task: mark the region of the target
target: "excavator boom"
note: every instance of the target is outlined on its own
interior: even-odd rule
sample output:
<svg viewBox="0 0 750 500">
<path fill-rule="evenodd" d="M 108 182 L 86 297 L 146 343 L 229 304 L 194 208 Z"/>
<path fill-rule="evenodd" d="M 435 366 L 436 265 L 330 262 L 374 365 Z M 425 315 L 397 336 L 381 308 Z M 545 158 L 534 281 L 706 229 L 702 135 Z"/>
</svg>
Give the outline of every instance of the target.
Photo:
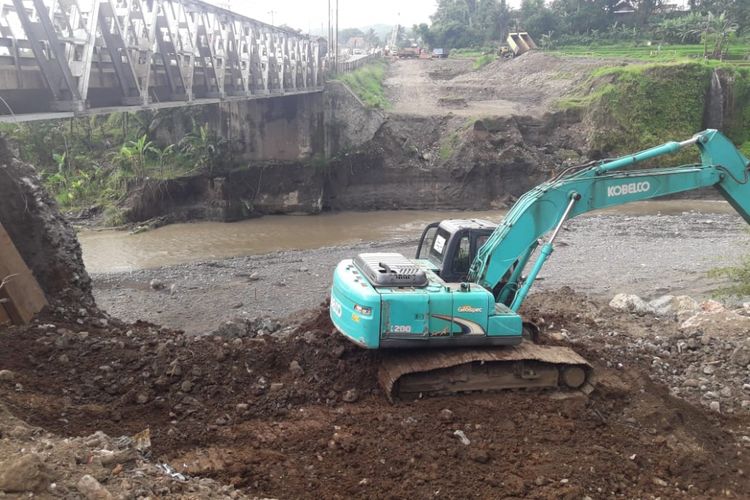
<svg viewBox="0 0 750 500">
<path fill-rule="evenodd" d="M 714 186 L 745 220 L 750 223 L 750 186 L 748 182 L 748 160 L 720 133 L 714 130 L 707 130 L 686 141 L 669 143 L 632 155 L 578 169 L 567 171 L 524 194 L 512 208 L 479 252 L 471 267 L 468 280 L 494 291 L 510 274 L 497 298 L 516 312 L 524 297 L 517 298 L 522 271 L 538 244 L 538 239 L 566 220 L 590 211 L 697 189 Z M 696 144 L 700 150 L 701 162 L 691 165 L 643 170 L 623 170 L 637 163 L 675 152 Z M 547 257 L 542 255 L 541 265 Z M 525 282 L 530 286 L 533 280 Z"/>
</svg>

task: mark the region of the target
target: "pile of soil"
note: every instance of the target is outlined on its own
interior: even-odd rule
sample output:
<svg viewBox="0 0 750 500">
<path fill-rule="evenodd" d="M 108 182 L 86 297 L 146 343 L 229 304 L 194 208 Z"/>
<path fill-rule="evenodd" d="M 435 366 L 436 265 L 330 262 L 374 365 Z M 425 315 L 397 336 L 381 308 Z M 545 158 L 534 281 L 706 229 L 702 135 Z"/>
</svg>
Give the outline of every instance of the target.
<svg viewBox="0 0 750 500">
<path fill-rule="evenodd" d="M 390 405 L 375 385 L 379 354 L 354 347 L 333 332 L 325 306 L 313 311 L 299 324 L 286 326 L 273 335 L 211 336 L 196 338 L 148 324 L 91 326 L 49 317 L 30 328 L 16 328 L 0 333 L 0 368 L 13 372 L 12 382 L 0 382 L 0 397 L 17 417 L 61 435 L 87 436 L 97 431 L 131 435 L 150 428 L 153 461 L 165 462 L 190 477 L 207 477 L 235 486 L 243 495 L 291 498 L 368 496 L 418 496 L 569 498 L 708 496 L 740 497 L 749 489 L 746 428 L 750 420 L 746 411 L 727 416 L 670 395 L 670 387 L 651 381 L 652 365 L 638 356 L 615 358 L 621 354 L 601 341 L 613 321 L 624 328 L 630 319 L 565 290 L 533 296 L 528 313 L 545 324 L 544 341 L 571 344 L 552 333 L 588 331 L 591 339 L 581 336 L 573 347 L 595 364 L 597 389 L 588 396 L 575 392 L 510 392 L 430 398 Z M 107 487 L 113 477 L 102 474 L 98 479 Z M 629 331 L 638 334 L 642 319 Z"/>
<path fill-rule="evenodd" d="M 83 264 L 80 246 L 72 227 L 61 214 L 56 204 L 43 187 L 41 181 L 33 167 L 18 160 L 6 141 L 0 137 L 0 221 L 27 265 L 31 270 L 51 303 L 67 305 L 71 303 L 93 305 L 91 282 Z"/>
</svg>

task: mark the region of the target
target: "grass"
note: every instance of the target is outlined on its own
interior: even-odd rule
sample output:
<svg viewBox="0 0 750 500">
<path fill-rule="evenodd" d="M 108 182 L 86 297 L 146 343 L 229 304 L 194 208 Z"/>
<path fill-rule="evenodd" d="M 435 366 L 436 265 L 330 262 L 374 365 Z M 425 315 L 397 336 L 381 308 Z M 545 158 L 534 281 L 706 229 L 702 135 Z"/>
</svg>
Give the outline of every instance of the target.
<svg viewBox="0 0 750 500">
<path fill-rule="evenodd" d="M 449 58 L 460 59 L 476 59 L 481 57 L 485 55 L 488 51 L 481 49 L 452 49 L 449 54 Z"/>
<path fill-rule="evenodd" d="M 473 69 L 478 70 L 497 59 L 497 54 L 484 54 L 477 58 L 474 62 Z"/>
<path fill-rule="evenodd" d="M 368 107 L 382 109 L 387 109 L 392 105 L 386 97 L 383 83 L 386 75 L 387 63 L 384 61 L 377 61 L 354 71 L 354 72 L 339 75 L 338 79 L 348 86 Z"/>
<path fill-rule="evenodd" d="M 454 130 L 454 132 L 447 136 L 443 138 L 440 145 L 439 152 L 439 156 L 441 160 L 448 160 L 454 156 L 456 149 L 460 144 L 460 137 L 458 132 Z"/>
<path fill-rule="evenodd" d="M 570 56 L 625 58 L 637 59 L 647 61 L 657 61 L 664 62 L 703 59 L 704 48 L 702 44 L 670 45 L 665 44 L 637 45 L 630 43 L 619 43 L 621 44 L 603 45 L 567 46 L 566 45 L 550 52 Z M 741 42 L 730 45 L 727 59 L 725 63 L 741 66 L 750 66 L 750 61 L 746 59 L 750 54 L 750 42 Z"/>
<path fill-rule="evenodd" d="M 78 210 L 96 205 L 108 212 L 106 218 L 116 223 L 122 219 L 116 207 L 125 198 L 129 185 L 147 178 L 164 180 L 205 171 L 211 172 L 218 163 L 231 160 L 223 146 L 227 143 L 211 132 L 207 125 L 198 126 L 194 118 L 200 110 L 161 110 L 157 112 L 122 113 L 0 126 L 0 133 L 16 147 L 21 160 L 34 166 L 48 191 L 64 210 Z M 185 122 L 190 121 L 192 128 L 180 144 L 160 147 L 149 139 L 149 129 L 164 121 Z"/>
<path fill-rule="evenodd" d="M 722 286 L 713 293 L 717 298 L 738 297 L 743 297 L 750 296 L 750 256 L 745 256 L 740 264 L 736 266 L 724 267 L 710 270 L 707 275 L 712 278 L 723 278 L 728 280 L 729 284 Z"/>
<path fill-rule="evenodd" d="M 591 124 L 591 143 L 595 150 L 611 153 L 625 153 L 671 140 L 690 136 L 702 128 L 706 97 L 713 71 L 717 68 L 728 74 L 732 83 L 733 106 L 724 128 L 725 133 L 737 144 L 745 144 L 750 141 L 750 69 L 719 62 L 705 62 L 701 60 L 685 62 L 674 61 L 599 68 L 595 70 L 576 92 L 560 100 L 557 105 L 563 109 L 576 108 L 586 115 Z"/>
</svg>

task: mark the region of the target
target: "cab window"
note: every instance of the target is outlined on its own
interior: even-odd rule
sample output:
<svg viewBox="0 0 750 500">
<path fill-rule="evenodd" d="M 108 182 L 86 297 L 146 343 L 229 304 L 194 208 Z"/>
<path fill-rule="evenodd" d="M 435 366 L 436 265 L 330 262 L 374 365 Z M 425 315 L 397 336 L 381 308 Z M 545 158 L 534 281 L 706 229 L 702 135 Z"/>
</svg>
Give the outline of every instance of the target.
<svg viewBox="0 0 750 500">
<path fill-rule="evenodd" d="M 438 228 L 435 236 L 430 245 L 429 257 L 432 262 L 438 266 L 441 266 L 445 252 L 447 248 L 447 243 L 451 234 L 443 229 Z"/>
<path fill-rule="evenodd" d="M 431 251 L 434 245 L 438 229 L 436 225 L 435 227 L 429 228 L 426 232 L 417 256 L 417 259 L 428 259 Z"/>
<path fill-rule="evenodd" d="M 455 273 L 464 274 L 468 274 L 471 263 L 471 246 L 469 236 L 463 236 L 460 240 L 456 251 L 452 268 Z"/>
<path fill-rule="evenodd" d="M 478 252 L 487 241 L 489 239 L 489 235 L 478 235 L 476 239 L 476 252 Z"/>
</svg>

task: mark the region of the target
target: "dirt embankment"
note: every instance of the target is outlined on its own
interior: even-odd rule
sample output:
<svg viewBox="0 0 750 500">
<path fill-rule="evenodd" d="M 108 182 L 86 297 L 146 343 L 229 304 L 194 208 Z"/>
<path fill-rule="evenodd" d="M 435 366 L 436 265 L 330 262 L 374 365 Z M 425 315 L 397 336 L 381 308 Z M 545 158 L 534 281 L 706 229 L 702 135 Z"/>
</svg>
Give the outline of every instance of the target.
<svg viewBox="0 0 750 500">
<path fill-rule="evenodd" d="M 263 162 L 210 179 L 205 176 L 150 183 L 132 192 L 126 204 L 125 217 L 133 223 L 161 217 L 167 221 L 196 219 L 233 220 L 268 213 L 316 213 L 322 210 L 363 210 L 405 208 L 462 208 L 481 209 L 501 205 L 548 177 L 551 171 L 586 159 L 586 133 L 581 130 L 578 112 L 553 112 L 553 102 L 579 82 L 589 69 L 602 62 L 583 60 L 566 61 L 539 52 L 511 61 L 496 61 L 475 72 L 469 60 L 397 61 L 392 64 L 384 87 L 395 106 L 383 113 L 368 110 L 340 84 L 330 86 L 326 103 L 326 123 L 320 125 L 328 138 L 328 159 L 316 158 L 306 162 Z"/>
<path fill-rule="evenodd" d="M 680 380 L 667 378 L 708 362 L 729 363 L 720 344 L 709 343 L 686 354 L 677 346 L 683 337 L 672 322 L 614 312 L 568 290 L 534 296 L 526 312 L 542 324 L 544 342 L 570 343 L 596 366 L 596 390 L 588 397 L 578 393 L 510 392 L 427 399 L 389 405 L 376 386 L 375 372 L 380 354 L 358 349 L 333 332 L 324 307 L 273 335 L 260 335 L 257 329 L 198 338 L 144 324 L 99 326 L 58 318 L 47 318 L 30 328 L 7 330 L 0 334 L 0 365 L 13 373 L 0 381 L 0 398 L 14 414 L 41 428 L 63 435 L 88 436 L 97 431 L 131 435 L 150 428 L 151 452 L 147 460 L 141 454 L 102 464 L 102 443 L 88 445 L 94 461 L 66 462 L 51 473 L 59 491 L 74 495 L 82 474 L 93 474 L 111 492 L 134 496 L 132 477 L 140 477 L 139 491 L 146 495 L 185 491 L 186 486 L 173 476 L 133 474 L 150 463 L 167 463 L 186 476 L 212 478 L 240 489 L 235 495 L 287 498 L 396 496 L 484 498 L 503 496 L 538 498 L 676 497 L 742 497 L 748 490 L 747 411 L 726 406 L 721 414 L 702 408 L 700 390 L 682 392 L 683 400 L 671 396 L 669 388 Z M 56 461 L 57 444 L 36 443 L 33 435 L 15 435 L 3 420 L 3 443 L 12 443 L 7 457 L 18 457 L 18 447 L 35 450 L 45 464 Z M 658 367 L 649 348 L 636 342 L 640 338 L 653 338 L 656 330 L 661 338 Z M 737 401 L 743 397 L 742 377 L 720 379 Z M 453 433 L 461 429 L 471 442 L 465 446 Z M 721 342 L 741 343 L 741 338 L 723 338 Z M 210 496 L 196 491 L 194 497 Z"/>
<path fill-rule="evenodd" d="M 40 284 L 50 302 L 54 305 L 75 302 L 87 307 L 94 306 L 91 290 L 91 281 L 83 265 L 80 246 L 76 238 L 75 231 L 60 213 L 55 202 L 45 190 L 34 168 L 18 160 L 8 148 L 6 141 L 0 137 L 0 220 L 26 263 Z"/>
</svg>

